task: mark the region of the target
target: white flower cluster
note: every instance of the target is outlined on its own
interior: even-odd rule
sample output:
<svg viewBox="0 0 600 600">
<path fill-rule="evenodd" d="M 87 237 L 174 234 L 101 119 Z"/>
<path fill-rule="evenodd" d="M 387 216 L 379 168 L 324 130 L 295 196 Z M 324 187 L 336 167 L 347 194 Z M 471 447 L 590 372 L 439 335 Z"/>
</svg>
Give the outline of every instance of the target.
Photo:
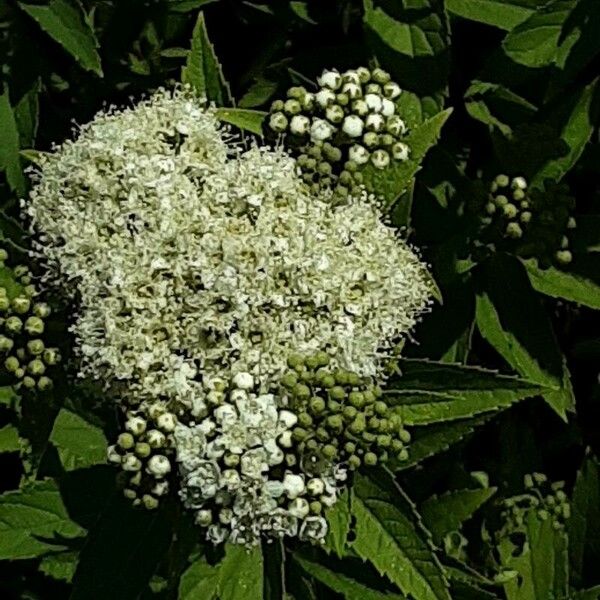
<svg viewBox="0 0 600 600">
<path fill-rule="evenodd" d="M 247 545 L 257 544 L 261 533 L 273 536 L 298 536 L 303 539 L 320 541 L 327 531 L 327 524 L 321 513 L 323 507 L 333 505 L 336 500 L 336 484 L 346 479 L 344 469 L 330 469 L 316 478 L 300 471 L 296 454 L 292 449 L 292 429 L 298 420 L 293 412 L 280 407 L 274 394 L 261 394 L 254 389 L 254 379 L 250 373 L 238 373 L 227 388 L 222 380 L 215 379 L 206 383 L 213 404 L 207 416 L 197 422 L 176 425 L 174 438 L 181 482 L 180 495 L 186 507 L 194 511 L 196 522 L 207 529 L 208 538 L 216 544 L 226 540 Z"/>
<path fill-rule="evenodd" d="M 158 402 L 179 419 L 174 444 L 181 470 L 183 500 L 192 507 L 214 490 L 207 483 L 212 477 L 219 482 L 215 493 L 238 480 L 224 466 L 214 467 L 219 454 L 240 456 L 238 499 L 245 495 L 258 505 L 246 513 L 218 512 L 212 536 L 217 539 L 246 515 L 262 514 L 277 496 L 265 495 L 264 470 L 282 457 L 287 419 L 273 393 L 292 353 L 312 354 L 325 349 L 333 367 L 349 369 L 361 375 L 378 375 L 390 347 L 411 329 L 428 304 L 432 286 L 424 265 L 392 228 L 384 224 L 377 206 L 364 194 L 339 207 L 332 207 L 330 190 L 311 194 L 299 176 L 295 161 L 280 151 L 254 147 L 244 152 L 227 141 L 213 114 L 186 90 L 162 91 L 131 109 L 102 113 L 81 129 L 76 140 L 64 143 L 42 159 L 30 199 L 24 203 L 24 213 L 30 222 L 36 251 L 45 257 L 49 279 L 78 303 L 72 327 L 80 357 L 80 375 L 106 382 L 136 414 L 145 414 Z M 255 398 L 236 392 L 227 401 L 213 381 L 234 382 L 243 392 L 248 389 L 237 380 L 243 375 L 252 379 Z M 309 521 L 301 535 L 316 537 L 309 531 L 323 531 L 323 522 Z M 306 507 L 303 501 L 284 508 L 298 520 Z M 245 535 L 254 536 L 257 528 L 249 527 Z M 259 529 L 269 529 L 259 518 Z"/>
</svg>

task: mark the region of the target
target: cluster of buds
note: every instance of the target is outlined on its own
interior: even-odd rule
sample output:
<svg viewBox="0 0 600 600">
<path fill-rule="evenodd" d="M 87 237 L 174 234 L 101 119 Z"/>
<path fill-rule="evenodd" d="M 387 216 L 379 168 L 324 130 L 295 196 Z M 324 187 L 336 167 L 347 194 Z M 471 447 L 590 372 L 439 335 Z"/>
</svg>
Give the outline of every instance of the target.
<svg viewBox="0 0 600 600">
<path fill-rule="evenodd" d="M 558 530 L 563 529 L 571 514 L 571 510 L 568 497 L 564 490 L 565 482 L 556 482 L 550 483 L 546 475 L 539 473 L 534 473 L 524 476 L 524 484 L 526 491 L 521 495 L 509 498 L 503 501 L 503 509 L 501 515 L 504 525 L 501 534 L 521 530 L 526 523 L 527 515 L 534 511 L 538 518 L 543 521 L 552 520 L 553 527 Z"/>
<path fill-rule="evenodd" d="M 340 369 L 330 370 L 328 353 L 321 352 L 309 357 L 293 356 L 287 361 L 291 370 L 283 376 L 281 382 L 289 397 L 289 403 L 298 415 L 298 424 L 293 430 L 293 438 L 304 461 L 303 470 L 317 469 L 320 464 L 331 462 L 342 463 L 353 471 L 362 465 L 371 466 L 386 462 L 391 456 L 405 462 L 409 456 L 407 446 L 411 439 L 410 433 L 403 427 L 402 420 L 382 398 L 382 390 L 368 378 L 362 378 L 355 373 Z"/>
<path fill-rule="evenodd" d="M 363 182 L 361 169 L 369 164 L 378 169 L 384 169 L 396 161 L 407 161 L 411 150 L 405 141 L 407 126 L 397 112 L 395 101 L 401 93 L 399 85 L 393 81 L 388 73 L 379 68 L 370 70 L 364 66 L 341 74 L 335 70 L 325 70 L 318 80 L 318 89 L 315 93 L 307 91 L 304 87 L 293 87 L 288 90 L 286 99 L 273 102 L 267 122 L 267 134 L 276 135 L 287 134 L 289 145 L 296 150 L 299 167 L 305 182 L 315 191 L 323 187 L 333 188 L 338 196 L 344 197 Z"/>
<path fill-rule="evenodd" d="M 553 263 L 564 266 L 572 262 L 572 254 L 569 248 L 568 232 L 576 227 L 575 219 L 571 214 L 574 204 L 565 185 L 548 183 L 543 190 L 529 188 L 526 179 L 520 175 L 512 178 L 502 173 L 494 179 L 484 200 L 477 200 L 477 209 L 480 229 L 476 245 L 480 251 L 484 249 L 491 250 L 500 249 L 510 251 L 526 258 L 532 257 L 538 258 L 542 266 L 548 266 Z"/>
<path fill-rule="evenodd" d="M 173 441 L 173 433 L 177 425 L 177 418 L 160 403 L 156 403 L 143 412 L 128 412 L 123 433 L 118 436 L 116 443 L 108 448 L 108 462 L 119 465 L 123 471 L 124 495 L 137 506 L 141 505 L 148 509 L 158 508 L 160 498 L 169 492 L 169 475 L 173 467 L 169 457 L 172 453 Z"/>
<path fill-rule="evenodd" d="M 32 274 L 25 265 L 18 265 L 11 269 L 4 267 L 6 280 L 0 288 L 0 353 L 4 355 L 3 366 L 17 387 L 32 390 L 46 391 L 52 387 L 52 380 L 48 375 L 49 370 L 59 363 L 61 357 L 58 348 L 46 346 L 42 338 L 45 327 L 45 320 L 50 314 L 51 310 L 47 303 L 36 301 L 38 293 L 33 281 Z M 3 267 L 5 262 L 9 257 L 5 249 L 0 249 L 0 263 Z"/>
<path fill-rule="evenodd" d="M 299 421 L 294 413 L 280 406 L 274 394 L 261 393 L 251 373 L 242 372 L 236 374 L 228 384 L 217 378 L 205 380 L 207 409 L 198 420 L 178 425 L 174 435 L 181 481 L 180 495 L 186 507 L 194 511 L 196 523 L 207 529 L 207 537 L 216 544 L 226 540 L 250 546 L 256 544 L 261 534 L 272 537 L 293 536 L 320 542 L 327 531 L 327 524 L 322 514 L 325 507 L 333 505 L 337 499 L 337 481 L 346 477 L 339 468 L 335 476 L 333 467 L 318 476 L 302 472 L 292 437 L 292 429 Z"/>
</svg>

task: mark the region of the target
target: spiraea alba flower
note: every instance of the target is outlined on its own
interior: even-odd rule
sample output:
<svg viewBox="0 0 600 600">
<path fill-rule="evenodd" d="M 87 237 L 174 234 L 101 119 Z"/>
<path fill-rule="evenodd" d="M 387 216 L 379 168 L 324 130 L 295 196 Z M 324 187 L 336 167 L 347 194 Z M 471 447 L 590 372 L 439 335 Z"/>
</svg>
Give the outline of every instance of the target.
<svg viewBox="0 0 600 600">
<path fill-rule="evenodd" d="M 230 538 L 241 543 L 255 543 L 261 532 L 317 539 L 326 533 L 326 524 L 317 507 L 321 500 L 303 497 L 309 480 L 297 459 L 288 458 L 296 418 L 278 384 L 292 355 L 324 352 L 332 368 L 346 369 L 360 376 L 379 376 L 391 348 L 409 332 L 428 305 L 433 286 L 423 263 L 392 227 L 385 224 L 375 201 L 363 192 L 334 208 L 331 190 L 312 191 L 301 178 L 296 162 L 282 151 L 256 146 L 243 150 L 221 129 L 213 113 L 185 89 L 161 91 L 131 109 L 104 111 L 69 140 L 41 159 L 30 199 L 23 204 L 35 240 L 34 249 L 46 262 L 48 283 L 59 287 L 77 305 L 72 328 L 79 357 L 79 375 L 102 381 L 123 401 L 129 435 L 110 448 L 111 459 L 132 475 L 126 493 L 152 509 L 176 476 L 181 497 L 215 542 Z M 334 461 L 310 487 L 331 504 L 335 501 L 335 484 L 346 467 Z"/>
</svg>

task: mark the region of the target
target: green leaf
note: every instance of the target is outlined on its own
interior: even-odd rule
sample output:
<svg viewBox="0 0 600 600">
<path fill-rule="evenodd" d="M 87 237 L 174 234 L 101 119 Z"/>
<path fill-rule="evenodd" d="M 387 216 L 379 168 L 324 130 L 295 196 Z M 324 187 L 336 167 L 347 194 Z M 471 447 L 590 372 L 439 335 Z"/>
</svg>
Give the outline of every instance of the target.
<svg viewBox="0 0 600 600">
<path fill-rule="evenodd" d="M 524 266 L 518 261 L 507 256 L 498 255 L 484 266 L 483 277 L 486 289 L 477 296 L 476 311 L 477 325 L 482 335 L 519 374 L 550 390 L 542 391 L 543 397 L 561 418 L 566 419 L 566 411 L 574 407 L 574 398 L 567 367 L 554 335 L 551 324 L 537 295 L 531 286 Z"/>
<path fill-rule="evenodd" d="M 32 558 L 49 552 L 64 549 L 60 541 L 53 543 L 53 538 L 74 538 L 82 535 L 86 532 L 70 519 L 55 482 L 49 481 L 38 481 L 19 491 L 8 492 L 0 496 L 0 560 Z"/>
<path fill-rule="evenodd" d="M 363 584 L 348 576 L 331 570 L 321 564 L 298 557 L 293 559 L 303 568 L 305 572 L 325 585 L 332 590 L 340 594 L 347 600 L 403 600 L 404 596 L 396 594 L 382 592 L 369 588 Z"/>
<path fill-rule="evenodd" d="M 10 103 L 9 94 L 7 88 L 0 97 L 0 171 L 4 171 L 6 175 L 6 179 L 11 189 L 16 192 L 19 196 L 23 196 L 25 192 L 25 179 L 22 172 L 21 164 L 19 154 L 19 135 L 14 113 Z"/>
<path fill-rule="evenodd" d="M 600 562 L 600 542 L 598 535 L 600 528 L 600 468 L 596 459 L 588 454 L 585 459 L 576 479 L 571 502 L 571 517 L 568 522 L 567 527 L 569 538 L 569 559 L 573 583 L 578 586 L 584 583 L 586 571 L 595 569 Z"/>
<path fill-rule="evenodd" d="M 39 101 L 38 97 L 41 89 L 41 82 L 39 78 L 27 93 L 23 95 L 15 107 L 14 114 L 19 134 L 20 147 L 25 148 L 33 146 L 37 132 L 39 111 Z"/>
<path fill-rule="evenodd" d="M 535 512 L 530 511 L 526 518 L 526 542 L 521 553 L 508 537 L 501 540 L 498 549 L 503 568 L 517 571 L 519 575 L 505 583 L 503 587 L 508 600 L 536 600 L 544 598 L 566 598 L 561 593 L 557 594 L 555 587 L 555 578 L 557 563 L 560 558 L 560 551 L 556 554 L 565 541 L 559 541 L 565 534 L 554 529 L 552 519 L 542 520 L 538 519 Z"/>
<path fill-rule="evenodd" d="M 532 180 L 532 185 L 541 185 L 546 178 L 558 181 L 574 166 L 582 154 L 591 137 L 595 127 L 595 112 L 593 108 L 593 100 L 595 95 L 598 80 L 594 80 L 591 84 L 581 89 L 561 106 L 562 127 L 560 137 L 568 148 L 567 153 L 557 158 L 553 158 L 544 164 Z"/>
<path fill-rule="evenodd" d="M 243 546 L 232 544 L 227 544 L 224 557 L 219 567 L 219 600 L 263 600 L 263 561 L 262 552 L 258 546 L 249 551 Z"/>
<path fill-rule="evenodd" d="M 6 425 L 0 428 L 0 454 L 5 453 L 15 452 L 20 450 L 19 438 L 18 431 L 14 426 L 10 425 Z"/>
<path fill-rule="evenodd" d="M 171 542 L 171 525 L 168 515 L 162 507 L 155 511 L 146 511 L 137 509 L 118 492 L 91 529 L 86 542 L 81 551 L 80 558 L 73 580 L 73 590 L 70 600 L 104 600 L 108 598 L 119 598 L 119 600 L 136 600 L 146 588 L 159 562 L 165 557 Z"/>
<path fill-rule="evenodd" d="M 439 423 L 419 428 L 414 431 L 413 438 L 410 445 L 410 451 L 408 460 L 403 462 L 392 462 L 394 470 L 404 470 L 410 468 L 431 457 L 446 451 L 452 446 L 473 433 L 477 427 L 485 423 L 491 417 L 488 415 L 446 423 Z"/>
<path fill-rule="evenodd" d="M 419 511 L 426 527 L 431 533 L 435 543 L 439 544 L 445 535 L 459 529 L 463 522 L 467 521 L 475 512 L 495 494 L 496 488 L 469 489 L 449 491 L 440 496 L 432 496 L 420 505 Z"/>
<path fill-rule="evenodd" d="M 257 135 L 262 135 L 263 130 L 262 126 L 267 112 L 249 109 L 229 108 L 217 108 L 216 115 L 219 120 L 234 125 L 240 129 L 245 130 Z"/>
<path fill-rule="evenodd" d="M 63 581 L 69 583 L 71 582 L 77 566 L 78 556 L 77 552 L 70 551 L 55 554 L 51 554 L 42 558 L 39 566 L 39 570 L 46 575 L 56 580 Z"/>
<path fill-rule="evenodd" d="M 49 439 L 57 449 L 63 466 L 67 470 L 82 468 L 106 462 L 107 442 L 103 432 L 98 428 L 92 425 L 76 414 L 65 409 L 61 409 L 57 416 Z"/>
<path fill-rule="evenodd" d="M 600 285 L 588 278 L 575 272 L 561 270 L 551 267 L 544 269 L 539 268 L 535 260 L 522 261 L 526 267 L 529 278 L 533 288 L 539 292 L 552 297 L 565 299 L 595 309 L 600 309 Z"/>
<path fill-rule="evenodd" d="M 329 527 L 325 542 L 324 548 L 334 552 L 338 557 L 342 558 L 346 552 L 346 545 L 351 523 L 350 500 L 350 493 L 346 489 L 340 496 L 335 505 L 326 511 L 326 517 Z"/>
<path fill-rule="evenodd" d="M 575 593 L 572 600 L 600 600 L 600 585 L 589 589 L 580 591 Z"/>
<path fill-rule="evenodd" d="M 218 590 L 219 574 L 218 567 L 211 566 L 205 562 L 204 558 L 199 558 L 184 572 L 180 579 L 178 597 L 179 600 L 194 600 L 198 599 L 207 600 L 211 600 L 215 598 Z"/>
<path fill-rule="evenodd" d="M 541 389 L 538 384 L 475 367 L 411 359 L 402 361 L 401 365 L 402 375 L 397 379 L 391 381 L 386 392 L 386 399 L 407 425 L 426 425 L 438 422 L 456 420 L 507 407 L 520 400 L 539 394 Z"/>
<path fill-rule="evenodd" d="M 0 406 L 5 406 L 11 408 L 15 405 L 19 398 L 12 386 L 4 386 L 0 388 Z M 0 285 L 4 286 L 4 283 L 2 282 L 0 277 Z M 2 271 L 0 268 L 0 276 Z"/>
<path fill-rule="evenodd" d="M 363 19 L 369 45 L 383 67 L 389 70 L 401 86 L 418 94 L 429 105 L 428 114 L 433 115 L 443 107 L 443 101 L 447 91 L 448 76 L 450 63 L 449 42 L 449 24 L 442 0 L 406 0 L 402 2 L 383 2 L 372 0 L 363 0 Z"/>
<path fill-rule="evenodd" d="M 231 93 L 215 53 L 214 48 L 209 39 L 205 24 L 204 15 L 199 13 L 193 32 L 191 43 L 191 47 L 186 64 L 183 68 L 181 76 L 182 83 L 191 85 L 201 97 L 206 98 L 209 102 L 213 102 L 218 106 L 223 106 L 231 102 Z"/>
<path fill-rule="evenodd" d="M 525 2 L 517 0 L 445 0 L 446 7 L 449 12 L 459 17 L 493 26 L 509 31 L 526 20 L 533 14 L 534 10 Z"/>
<path fill-rule="evenodd" d="M 75 58 L 78 63 L 85 69 L 93 72 L 102 77 L 101 60 L 97 50 L 98 43 L 88 18 L 78 0 L 50 0 L 50 2 L 44 5 L 19 2 L 21 9 L 34 19 L 45 32 Z"/>
<path fill-rule="evenodd" d="M 397 505 L 403 498 L 399 490 L 391 491 L 380 486 L 385 485 L 384 480 L 378 478 L 379 486 L 370 479 L 358 474 L 353 490 L 352 512 L 356 520 L 356 538 L 351 545 L 352 549 L 364 560 L 370 561 L 382 575 L 387 576 L 405 594 L 409 595 L 416 600 L 450 600 L 446 581 L 441 567 L 429 545 L 425 540 L 423 532 L 419 531 L 413 521 L 414 517 L 406 506 L 401 510 Z"/>
<path fill-rule="evenodd" d="M 193 11 L 206 5 L 218 1 L 216 0 L 168 0 L 168 7 L 169 11 L 179 13 L 184 13 Z"/>
<path fill-rule="evenodd" d="M 362 171 L 366 187 L 372 192 L 382 196 L 385 202 L 390 205 L 408 188 L 428 150 L 437 142 L 442 128 L 453 109 L 447 109 L 430 118 L 410 132 L 405 140 L 411 150 L 409 160 L 402 162 L 395 162 L 385 169 L 377 169 L 371 165 L 367 165 Z"/>
<path fill-rule="evenodd" d="M 239 101 L 238 104 L 241 108 L 253 108 L 262 105 L 270 99 L 276 91 L 278 87 L 277 82 L 259 76 Z"/>
<path fill-rule="evenodd" d="M 504 51 L 514 62 L 530 67 L 542 67 L 552 64 L 557 55 L 559 45 L 566 42 L 561 39 L 564 24 L 573 8 L 576 4 L 576 0 L 554 0 L 546 5 L 540 6 L 536 12 L 532 13 L 530 17 L 515 27 L 505 38 L 502 43 Z"/>
</svg>

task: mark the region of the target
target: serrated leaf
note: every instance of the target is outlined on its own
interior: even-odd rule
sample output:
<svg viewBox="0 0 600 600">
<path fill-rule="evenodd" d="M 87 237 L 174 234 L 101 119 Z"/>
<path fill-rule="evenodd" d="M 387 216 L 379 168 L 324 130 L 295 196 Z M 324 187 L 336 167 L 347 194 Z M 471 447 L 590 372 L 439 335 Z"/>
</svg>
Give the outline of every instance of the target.
<svg viewBox="0 0 600 600">
<path fill-rule="evenodd" d="M 414 432 L 410 447 L 409 457 L 407 461 L 391 461 L 393 470 L 404 470 L 410 468 L 431 457 L 446 451 L 452 446 L 473 433 L 475 429 L 485 423 L 491 417 L 486 416 L 446 423 L 440 423 L 418 428 Z"/>
<path fill-rule="evenodd" d="M 56 580 L 63 581 L 69 583 L 71 582 L 76 569 L 78 558 L 78 553 L 70 551 L 61 553 L 51 554 L 42 558 L 39 566 L 39 570 L 46 575 Z"/>
<path fill-rule="evenodd" d="M 17 128 L 19 133 L 20 147 L 25 148 L 33 146 L 37 132 L 39 111 L 39 101 L 38 97 L 41 89 L 41 82 L 39 78 L 27 93 L 23 95 L 15 107 L 14 112 Z"/>
<path fill-rule="evenodd" d="M 338 557 L 342 558 L 345 554 L 347 538 L 350 531 L 351 520 L 350 503 L 350 494 L 348 490 L 345 490 L 333 507 L 327 510 L 325 516 L 329 525 L 324 547 L 326 550 L 333 551 Z"/>
<path fill-rule="evenodd" d="M 434 362 L 425 360 L 406 360 L 401 363 L 402 376 L 391 381 L 386 392 L 386 400 L 402 418 L 406 425 L 427 425 L 433 423 L 466 418 L 478 414 L 505 408 L 520 400 L 539 394 L 542 389 L 539 384 L 475 367 Z"/>
<path fill-rule="evenodd" d="M 59 541 L 53 545 L 52 540 L 58 536 L 62 538 L 74 538 L 82 535 L 86 532 L 77 524 L 70 519 L 62 500 L 56 483 L 52 481 L 38 481 L 19 491 L 8 492 L 0 496 L 0 560 L 7 560 L 31 558 L 53 551 L 64 549 Z"/>
<path fill-rule="evenodd" d="M 447 92 L 447 84 L 449 69 L 449 26 L 443 0 L 412 0 L 399 3 L 384 3 L 371 0 L 363 0 L 363 19 L 368 42 L 377 58 L 384 68 L 388 69 L 401 86 L 415 92 L 422 98 L 428 114 L 433 115 L 443 107 L 444 96 Z"/>
<path fill-rule="evenodd" d="M 23 175 L 22 170 L 19 153 L 19 135 L 14 113 L 10 103 L 9 93 L 6 89 L 0 97 L 0 170 L 5 172 L 6 179 L 11 189 L 21 196 L 25 193 L 25 179 Z"/>
<path fill-rule="evenodd" d="M 435 144 L 439 137 L 443 126 L 453 110 L 448 109 L 427 120 L 410 132 L 405 140 L 410 148 L 410 155 L 408 160 L 403 162 L 394 162 L 386 169 L 377 169 L 371 165 L 367 165 L 362 172 L 365 185 L 372 192 L 383 197 L 385 202 L 390 206 L 409 186 L 412 179 L 419 169 L 422 161 L 430 148 Z"/>
<path fill-rule="evenodd" d="M 556 553 L 555 549 L 556 540 L 565 535 L 563 531 L 554 530 L 552 519 L 541 521 L 532 510 L 526 517 L 526 542 L 520 554 L 509 538 L 502 539 L 498 547 L 501 563 L 504 568 L 517 571 L 520 575 L 508 581 L 503 586 L 508 600 L 536 600 L 544 598 L 565 598 L 556 594 L 555 585 Z"/>
<path fill-rule="evenodd" d="M 0 427 L 0 454 L 14 452 L 19 451 L 20 448 L 18 430 L 12 425 L 5 425 L 4 427 Z"/>
<path fill-rule="evenodd" d="M 422 532 L 417 529 L 412 516 L 407 509 L 402 510 L 398 507 L 401 497 L 398 493 L 395 497 L 387 490 L 362 475 L 357 475 L 353 491 L 352 513 L 356 520 L 356 537 L 350 546 L 364 560 L 370 561 L 382 575 L 387 576 L 401 591 L 417 600 L 450 600 L 446 581 L 441 567 Z"/>
<path fill-rule="evenodd" d="M 596 567 L 600 561 L 600 541 L 598 537 L 598 531 L 600 531 L 600 470 L 597 460 L 593 457 L 588 455 L 585 459 L 576 479 L 571 502 L 571 517 L 568 522 L 567 527 L 569 538 L 569 560 L 573 583 L 578 586 L 585 582 L 585 572 Z"/>
<path fill-rule="evenodd" d="M 600 309 L 600 286 L 590 278 L 573 271 L 564 271 L 551 267 L 544 269 L 539 268 L 535 260 L 522 261 L 526 267 L 529 278 L 533 287 L 539 292 L 552 297 L 565 299 L 595 309 Z"/>
<path fill-rule="evenodd" d="M 103 433 L 99 428 L 92 425 L 78 415 L 66 409 L 61 409 L 57 416 L 49 439 L 57 449 L 62 464 L 66 471 L 86 467 L 106 462 L 107 442 Z"/>
<path fill-rule="evenodd" d="M 243 545 L 227 544 L 224 557 L 219 567 L 219 600 L 263 600 L 263 559 L 261 549 L 256 547 L 248 551 Z"/>
<path fill-rule="evenodd" d="M 505 38 L 502 43 L 504 51 L 514 62 L 530 67 L 541 67 L 549 65 L 556 59 L 560 44 L 569 43 L 562 39 L 564 24 L 576 4 L 576 0 L 554 0 L 541 6 L 524 21 L 515 27 Z"/>
<path fill-rule="evenodd" d="M 205 562 L 204 558 L 199 558 L 188 567 L 181 577 L 179 585 L 178 596 L 178 600 L 194 600 L 198 599 L 207 600 L 213 600 L 216 596 L 218 589 L 218 567 L 212 566 Z"/>
<path fill-rule="evenodd" d="M 457 16 L 470 20 L 490 25 L 509 31 L 526 20 L 533 14 L 534 10 L 531 6 L 527 6 L 528 3 L 521 0 L 445 0 L 446 7 L 449 12 Z M 545 0 L 541 0 L 540 4 Z"/>
<path fill-rule="evenodd" d="M 248 131 L 256 135 L 262 135 L 263 129 L 262 125 L 267 113 L 263 111 L 249 109 L 231 108 L 218 108 L 215 113 L 218 119 L 222 121 L 235 126 L 242 130 Z"/>
<path fill-rule="evenodd" d="M 332 590 L 340 594 L 347 600 L 402 600 L 406 597 L 397 594 L 381 592 L 372 589 L 344 574 L 335 572 L 320 564 L 308 560 L 304 558 L 296 557 L 294 559 L 302 568 L 305 572 L 325 585 Z"/>
<path fill-rule="evenodd" d="M 496 487 L 482 489 L 470 489 L 450 491 L 440 496 L 432 496 L 420 505 L 419 510 L 425 525 L 432 535 L 434 542 L 440 543 L 445 535 L 460 528 L 463 522 L 467 520 L 486 502 L 496 493 Z"/>
<path fill-rule="evenodd" d="M 548 389 L 542 392 L 543 397 L 561 418 L 566 419 L 566 411 L 574 407 L 574 398 L 567 367 L 554 335 L 551 324 L 537 295 L 531 287 L 524 266 L 515 259 L 499 255 L 486 265 L 483 274 L 486 289 L 477 295 L 476 312 L 477 325 L 482 335 L 519 374 Z"/>
<path fill-rule="evenodd" d="M 171 523 L 162 507 L 155 511 L 140 510 L 132 506 L 130 501 L 117 494 L 90 530 L 87 540 L 80 553 L 80 558 L 73 580 L 73 590 L 70 600 L 104 600 L 108 597 L 130 600 L 136 600 L 145 589 L 158 564 L 164 557 L 171 543 Z"/>
<path fill-rule="evenodd" d="M 206 98 L 209 102 L 213 102 L 218 106 L 224 106 L 231 102 L 231 93 L 215 53 L 214 48 L 209 39 L 205 24 L 204 15 L 199 13 L 193 32 L 190 51 L 181 75 L 182 83 L 191 85 L 201 97 Z"/>
<path fill-rule="evenodd" d="M 50 2 L 44 5 L 19 2 L 20 8 L 38 23 L 41 28 L 54 40 L 60 44 L 66 51 L 70 53 L 83 68 L 102 76 L 101 60 L 97 50 L 98 43 L 87 16 L 78 0 L 50 0 Z"/>
<path fill-rule="evenodd" d="M 558 181 L 574 166 L 582 154 L 593 133 L 595 126 L 595 118 L 593 101 L 595 96 L 598 80 L 594 80 L 591 84 L 579 90 L 565 101 L 560 108 L 562 120 L 561 131 L 561 138 L 568 148 L 567 153 L 559 157 L 547 161 L 536 174 L 530 185 L 540 186 L 546 178 Z"/>
</svg>

